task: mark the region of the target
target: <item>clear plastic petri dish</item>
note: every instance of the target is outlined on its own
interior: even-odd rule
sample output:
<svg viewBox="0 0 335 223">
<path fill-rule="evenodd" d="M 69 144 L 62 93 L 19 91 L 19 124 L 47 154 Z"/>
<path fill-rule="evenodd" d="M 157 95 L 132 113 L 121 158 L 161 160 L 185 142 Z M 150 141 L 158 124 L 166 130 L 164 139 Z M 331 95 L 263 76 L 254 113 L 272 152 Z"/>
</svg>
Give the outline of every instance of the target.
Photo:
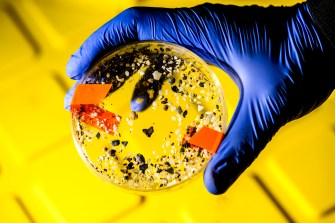
<svg viewBox="0 0 335 223">
<path fill-rule="evenodd" d="M 206 63 L 194 53 L 181 46 L 165 42 L 147 41 L 125 45 L 105 55 L 87 72 L 77 86 L 71 103 L 72 131 L 75 144 L 79 153 L 92 172 L 105 181 L 129 191 L 140 193 L 164 191 L 179 187 L 190 181 L 202 172 L 213 155 L 222 139 L 227 127 L 227 114 L 223 91 L 219 81 Z"/>
</svg>

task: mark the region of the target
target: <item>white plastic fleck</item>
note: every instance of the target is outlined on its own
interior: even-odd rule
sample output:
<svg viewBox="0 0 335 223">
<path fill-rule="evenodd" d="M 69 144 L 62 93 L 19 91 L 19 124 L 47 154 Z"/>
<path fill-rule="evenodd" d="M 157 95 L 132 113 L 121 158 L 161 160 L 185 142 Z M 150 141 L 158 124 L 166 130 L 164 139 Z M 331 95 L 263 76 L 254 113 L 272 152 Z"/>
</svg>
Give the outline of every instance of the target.
<svg viewBox="0 0 335 223">
<path fill-rule="evenodd" d="M 152 73 L 154 79 L 156 80 L 160 80 L 160 79 L 162 75 L 163 74 L 157 71 L 154 71 L 153 74 Z"/>
</svg>

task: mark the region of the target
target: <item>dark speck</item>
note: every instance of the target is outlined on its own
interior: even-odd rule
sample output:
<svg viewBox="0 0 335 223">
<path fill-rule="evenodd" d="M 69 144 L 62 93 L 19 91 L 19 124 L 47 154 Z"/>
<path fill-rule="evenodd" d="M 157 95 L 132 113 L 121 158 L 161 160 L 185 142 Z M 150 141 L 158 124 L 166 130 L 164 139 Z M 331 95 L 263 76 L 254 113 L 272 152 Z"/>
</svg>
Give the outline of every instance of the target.
<svg viewBox="0 0 335 223">
<path fill-rule="evenodd" d="M 176 110 L 178 114 L 182 114 L 182 112 L 183 112 L 181 107 L 179 105 Z"/>
<path fill-rule="evenodd" d="M 146 136 L 151 137 L 152 133 L 153 135 L 154 130 L 152 126 L 150 128 L 146 129 L 142 129 L 143 132 Z"/>
<path fill-rule="evenodd" d="M 133 166 L 133 162 L 131 162 L 127 164 L 127 169 L 129 170 L 135 168 Z"/>
<path fill-rule="evenodd" d="M 168 103 L 168 99 L 167 98 L 165 98 L 162 100 L 161 101 L 162 104 L 167 104 Z"/>
<path fill-rule="evenodd" d="M 111 151 L 109 152 L 111 156 L 115 156 L 116 154 L 116 150 L 112 149 L 113 150 L 109 150 Z"/>
<path fill-rule="evenodd" d="M 99 139 L 101 135 L 100 136 L 100 132 L 99 131 L 96 135 L 96 138 Z"/>
<path fill-rule="evenodd" d="M 171 84 L 171 85 L 175 83 L 175 78 L 171 77 L 170 79 L 169 77 L 169 84 Z"/>
<path fill-rule="evenodd" d="M 112 140 L 111 143 L 113 146 L 118 146 L 120 144 L 120 140 Z"/>
<path fill-rule="evenodd" d="M 174 171 L 173 167 L 168 167 L 170 168 L 166 169 L 166 173 L 167 172 L 171 174 L 175 173 L 174 172 Z"/>
<path fill-rule="evenodd" d="M 142 164 L 139 166 L 139 170 L 140 169 L 143 174 L 148 167 L 148 164 Z"/>
<path fill-rule="evenodd" d="M 176 93 L 180 92 L 179 91 L 178 87 L 174 85 L 174 86 L 171 87 L 171 90 Z"/>
<path fill-rule="evenodd" d="M 182 115 L 183 115 L 184 119 L 187 115 L 188 111 L 186 110 L 185 110 Z"/>
<path fill-rule="evenodd" d="M 145 159 L 143 155 L 141 154 L 136 154 L 134 158 L 136 162 L 138 162 L 140 164 L 144 164 L 145 163 Z"/>
</svg>

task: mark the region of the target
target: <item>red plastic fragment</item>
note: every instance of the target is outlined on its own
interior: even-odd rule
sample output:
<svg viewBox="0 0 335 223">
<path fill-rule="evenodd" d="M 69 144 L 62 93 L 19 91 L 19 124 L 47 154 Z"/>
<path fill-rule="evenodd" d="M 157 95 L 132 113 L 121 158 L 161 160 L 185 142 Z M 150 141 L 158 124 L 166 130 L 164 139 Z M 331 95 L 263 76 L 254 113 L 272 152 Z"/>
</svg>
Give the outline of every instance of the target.
<svg viewBox="0 0 335 223">
<path fill-rule="evenodd" d="M 96 105 L 90 104 L 86 104 L 82 105 L 71 105 L 71 109 L 72 115 L 79 117 L 79 121 L 83 122 L 90 126 L 95 127 L 109 134 L 114 135 L 115 132 L 114 132 L 119 123 L 120 123 L 121 117 L 100 107 Z"/>
</svg>

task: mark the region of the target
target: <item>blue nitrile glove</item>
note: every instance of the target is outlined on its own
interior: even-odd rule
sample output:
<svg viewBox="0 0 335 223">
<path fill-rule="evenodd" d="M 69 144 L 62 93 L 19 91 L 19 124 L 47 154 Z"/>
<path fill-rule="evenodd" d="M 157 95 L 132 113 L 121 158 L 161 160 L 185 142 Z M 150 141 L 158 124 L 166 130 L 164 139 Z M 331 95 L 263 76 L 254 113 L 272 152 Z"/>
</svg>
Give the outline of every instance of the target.
<svg viewBox="0 0 335 223">
<path fill-rule="evenodd" d="M 175 43 L 185 47 L 196 53 L 207 61 L 220 67 L 228 73 L 238 86 L 240 91 L 240 100 L 230 124 L 225 138 L 210 162 L 205 172 L 204 181 L 208 191 L 214 194 L 220 194 L 226 191 L 229 187 L 254 160 L 279 129 L 288 122 L 306 115 L 325 101 L 334 89 L 334 83 L 335 50 L 321 33 L 314 22 L 306 4 L 302 3 L 291 7 L 269 7 L 265 8 L 256 6 L 240 7 L 229 5 L 218 5 L 206 4 L 190 8 L 171 9 L 161 8 L 133 8 L 126 10 L 100 28 L 87 39 L 76 53 L 72 55 L 67 65 L 67 73 L 70 78 L 80 79 L 84 73 L 101 55 L 117 46 L 135 41 L 148 40 L 160 40 Z M 74 90 L 69 90 L 64 104 L 68 108 Z"/>
</svg>

